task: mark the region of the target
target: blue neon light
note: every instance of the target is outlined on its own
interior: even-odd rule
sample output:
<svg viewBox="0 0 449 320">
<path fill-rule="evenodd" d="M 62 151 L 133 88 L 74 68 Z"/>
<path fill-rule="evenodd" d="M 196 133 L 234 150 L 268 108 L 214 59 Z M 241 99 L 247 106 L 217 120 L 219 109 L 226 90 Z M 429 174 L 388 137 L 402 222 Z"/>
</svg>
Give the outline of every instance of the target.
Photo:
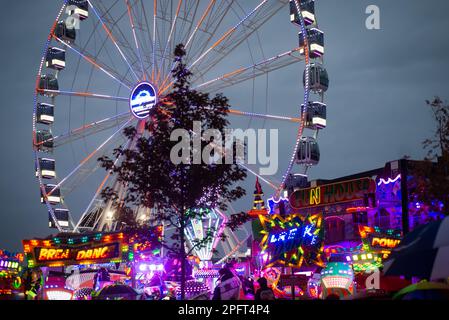
<svg viewBox="0 0 449 320">
<path fill-rule="evenodd" d="M 142 82 L 135 87 L 131 93 L 130 102 L 129 101 L 131 111 L 135 117 L 139 119 L 143 119 L 147 118 L 150 114 L 151 110 L 156 106 L 157 102 L 157 93 L 155 87 L 151 84 L 147 82 Z"/>
<path fill-rule="evenodd" d="M 305 225 L 288 230 L 278 233 L 274 233 L 269 235 L 269 246 L 271 246 L 274 257 L 278 257 L 283 254 L 301 246 L 308 247 L 316 245 L 318 242 L 317 227 L 313 224 Z"/>
<path fill-rule="evenodd" d="M 284 203 L 284 207 L 287 211 L 289 203 L 289 199 L 284 197 L 282 197 L 277 201 L 273 198 L 275 197 L 271 197 L 271 198 L 267 200 L 267 206 L 269 209 L 269 214 L 274 214 L 276 209 L 279 205 L 281 201 Z"/>
</svg>

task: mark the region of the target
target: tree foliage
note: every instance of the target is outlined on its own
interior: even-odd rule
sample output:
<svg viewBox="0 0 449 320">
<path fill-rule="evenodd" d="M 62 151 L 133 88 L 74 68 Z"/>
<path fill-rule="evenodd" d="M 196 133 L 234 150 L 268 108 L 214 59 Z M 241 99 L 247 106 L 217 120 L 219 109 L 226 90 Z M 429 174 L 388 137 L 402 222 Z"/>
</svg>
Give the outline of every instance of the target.
<svg viewBox="0 0 449 320">
<path fill-rule="evenodd" d="M 423 147 L 427 154 L 423 162 L 414 164 L 414 178 L 412 182 L 412 191 L 410 196 L 413 201 L 421 202 L 435 212 L 440 212 L 447 215 L 449 212 L 449 105 L 436 96 L 432 101 L 426 101 L 426 104 L 432 112 L 436 125 L 434 136 L 423 141 Z"/>
<path fill-rule="evenodd" d="M 115 165 L 115 159 L 105 157 L 98 159 L 104 168 L 116 174 L 118 184 L 128 191 L 123 195 L 120 188 L 106 188 L 101 194 L 106 201 L 113 201 L 121 224 L 130 225 L 131 221 L 136 221 L 135 216 L 136 208 L 149 208 L 153 209 L 148 225 L 162 224 L 172 232 L 166 234 L 163 244 L 168 253 L 184 261 L 189 253 L 194 249 L 205 245 L 212 240 L 213 229 L 205 230 L 205 237 L 190 244 L 190 251 L 186 251 L 185 228 L 191 219 L 202 219 L 199 208 L 219 208 L 226 211 L 228 202 L 234 201 L 245 195 L 245 190 L 235 184 L 245 179 L 246 173 L 235 161 L 229 164 L 225 164 L 225 152 L 218 154 L 211 153 L 211 157 L 222 158 L 222 165 L 212 161 L 206 163 L 194 164 L 188 159 L 183 163 L 174 163 L 171 158 L 171 152 L 179 141 L 171 141 L 171 133 L 177 129 L 186 129 L 191 140 L 195 138 L 192 130 L 194 121 L 201 121 L 202 130 L 215 129 L 223 133 L 229 124 L 227 117 L 229 108 L 228 99 L 220 93 L 212 97 L 207 94 L 192 89 L 190 85 L 191 72 L 187 69 L 183 59 L 186 53 L 182 44 L 175 48 L 176 66 L 172 73 L 174 79 L 173 90 L 159 102 L 142 132 L 133 127 L 125 128 L 124 133 L 127 138 L 134 142 L 130 148 L 120 147 L 114 151 L 114 157 L 122 159 Z M 212 138 L 201 140 L 201 149 L 214 142 Z M 188 158 L 192 154 L 188 152 Z"/>
</svg>

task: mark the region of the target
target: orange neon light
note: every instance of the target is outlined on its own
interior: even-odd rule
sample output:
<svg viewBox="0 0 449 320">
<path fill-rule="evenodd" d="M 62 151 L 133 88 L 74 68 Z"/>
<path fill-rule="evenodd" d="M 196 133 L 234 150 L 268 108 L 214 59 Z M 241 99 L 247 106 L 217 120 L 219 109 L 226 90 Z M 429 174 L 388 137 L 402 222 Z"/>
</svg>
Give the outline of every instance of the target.
<svg viewBox="0 0 449 320">
<path fill-rule="evenodd" d="M 81 250 L 77 252 L 76 261 L 84 260 L 89 259 L 105 259 L 109 257 L 109 246 L 104 246 L 106 247 L 102 247 L 93 249 Z"/>
<path fill-rule="evenodd" d="M 70 249 L 51 249 L 41 248 L 39 252 L 38 259 L 38 261 L 51 261 L 64 260 L 69 258 L 70 254 Z"/>
<path fill-rule="evenodd" d="M 389 248 L 394 248 L 399 244 L 401 240 L 397 239 L 393 239 L 385 238 L 374 237 L 372 240 L 371 244 L 373 247 L 376 246 L 384 247 Z"/>
</svg>

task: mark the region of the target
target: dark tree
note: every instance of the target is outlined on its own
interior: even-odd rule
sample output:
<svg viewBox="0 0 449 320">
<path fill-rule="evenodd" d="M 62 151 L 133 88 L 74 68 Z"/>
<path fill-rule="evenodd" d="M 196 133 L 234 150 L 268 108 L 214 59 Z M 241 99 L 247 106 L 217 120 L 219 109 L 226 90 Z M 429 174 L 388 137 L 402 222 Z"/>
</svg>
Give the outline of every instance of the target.
<svg viewBox="0 0 449 320">
<path fill-rule="evenodd" d="M 199 138 L 192 130 L 194 121 L 201 121 L 201 130 L 215 129 L 224 135 L 228 124 L 227 116 L 229 107 L 227 98 L 220 94 L 211 97 L 207 94 L 192 89 L 190 85 L 191 72 L 187 69 L 183 59 L 186 53 L 182 44 L 175 48 L 176 66 L 172 73 L 174 80 L 172 92 L 162 98 L 154 110 L 150 120 L 146 122 L 144 134 L 139 134 L 135 128 L 127 128 L 124 132 L 127 137 L 136 141 L 134 148 L 127 149 L 123 148 L 116 149 L 114 155 L 123 159 L 116 167 L 113 160 L 105 157 L 99 159 L 103 167 L 117 174 L 118 182 L 126 186 L 127 193 L 122 199 L 116 190 L 108 188 L 103 191 L 104 200 L 113 200 L 115 205 L 124 216 L 118 217 L 127 226 L 133 219 L 131 212 L 138 208 L 152 208 L 156 212 L 150 217 L 149 225 L 164 225 L 171 232 L 165 234 L 162 245 L 169 255 L 181 260 L 181 299 L 185 299 L 186 259 L 196 248 L 203 247 L 212 240 L 213 229 L 205 231 L 206 235 L 204 239 L 194 241 L 186 251 L 185 229 L 190 219 L 202 218 L 199 208 L 214 208 L 227 209 L 227 204 L 245 195 L 245 190 L 235 184 L 245 179 L 247 173 L 236 163 L 234 155 L 230 164 L 225 161 L 227 152 L 236 151 L 236 143 L 227 149 L 223 147 L 211 151 L 209 161 L 194 164 L 192 160 L 194 152 L 201 152 L 207 146 L 214 146 L 214 138 L 201 138 L 200 142 L 201 150 L 195 149 L 190 142 L 185 148 L 178 149 L 182 138 L 195 139 Z M 187 130 L 185 135 L 176 141 L 171 141 L 171 134 L 178 129 Z M 184 162 L 172 161 L 175 155 L 182 156 Z"/>
<path fill-rule="evenodd" d="M 427 139 L 423 142 L 423 146 L 427 153 L 423 163 L 415 163 L 413 169 L 415 177 L 412 182 L 411 200 L 421 202 L 430 208 L 433 212 L 440 212 L 446 215 L 449 213 L 449 105 L 441 100 L 438 96 L 431 101 L 426 101 L 426 105 L 431 109 L 436 125 L 434 137 Z"/>
</svg>

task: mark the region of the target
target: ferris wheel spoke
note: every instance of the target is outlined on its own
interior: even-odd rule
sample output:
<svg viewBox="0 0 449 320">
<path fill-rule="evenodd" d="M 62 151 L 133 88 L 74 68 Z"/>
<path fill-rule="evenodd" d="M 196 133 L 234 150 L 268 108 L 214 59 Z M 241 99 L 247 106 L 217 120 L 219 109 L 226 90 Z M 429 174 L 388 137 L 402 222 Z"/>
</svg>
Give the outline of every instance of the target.
<svg viewBox="0 0 449 320">
<path fill-rule="evenodd" d="M 144 4 L 145 0 L 136 0 L 135 5 L 136 7 L 139 2 L 141 7 L 134 10 L 141 13 L 140 19 L 136 14 L 136 18 L 138 22 L 137 30 L 141 32 L 139 33 L 136 32 L 136 36 L 141 34 L 141 44 L 142 44 L 141 48 L 142 58 L 146 64 L 151 66 L 152 60 L 151 62 L 151 57 L 149 53 L 153 52 L 153 45 L 152 41 L 153 37 L 152 32 L 147 14 L 146 8 Z M 134 8 L 134 6 L 131 7 Z"/>
<path fill-rule="evenodd" d="M 242 116 L 260 118 L 264 119 L 273 120 L 286 121 L 296 123 L 301 123 L 301 118 L 290 117 L 284 116 L 274 115 L 249 112 L 233 109 L 229 109 L 229 114 L 238 116 Z"/>
<path fill-rule="evenodd" d="M 147 80 L 147 76 L 145 70 L 142 54 L 140 46 L 137 38 L 136 29 L 132 12 L 132 8 L 129 2 L 129 0 L 125 0 L 127 6 L 128 14 L 132 30 L 134 40 L 136 48 L 140 63 L 142 71 L 143 79 L 145 81 Z"/>
<path fill-rule="evenodd" d="M 180 0 L 172 24 L 171 30 L 166 43 L 164 51 L 161 57 L 161 63 L 163 66 L 160 71 L 163 72 L 164 80 L 158 83 L 162 87 L 167 82 L 171 75 L 171 72 L 176 64 L 177 63 L 173 62 L 174 58 L 172 50 L 169 45 L 171 44 L 175 45 L 181 43 L 185 44 L 193 29 L 200 2 L 201 1 L 189 0 L 184 1 Z"/>
<path fill-rule="evenodd" d="M 227 16 L 236 0 L 223 0 L 221 1 L 211 1 L 209 4 L 210 8 L 208 7 L 199 22 L 191 37 L 189 37 L 188 44 L 190 48 L 187 53 L 187 57 L 196 57 L 206 50 L 214 37 L 218 32 L 220 26 Z"/>
<path fill-rule="evenodd" d="M 119 79 L 124 77 L 119 75 L 109 67 L 107 66 L 103 63 L 103 64 L 98 61 L 90 54 L 86 52 L 83 52 L 83 50 L 75 45 L 71 45 L 65 41 L 55 36 L 54 35 L 54 39 L 67 47 L 80 56 L 95 67 L 117 82 L 130 90 L 131 90 L 130 84 L 128 83 L 123 82 L 123 81 Z"/>
<path fill-rule="evenodd" d="M 181 11 L 182 13 L 179 18 L 180 22 L 179 26 L 180 33 L 176 32 L 174 40 L 175 44 L 181 43 L 186 44 L 189 36 L 194 28 L 196 19 L 200 5 L 200 1 L 190 0 L 186 0 Z"/>
<path fill-rule="evenodd" d="M 135 126 L 137 133 L 137 135 L 127 141 L 126 150 L 133 150 L 136 148 L 137 142 L 139 138 L 143 133 L 145 129 L 145 120 L 139 120 Z M 128 184 L 119 181 L 117 175 L 111 185 L 114 191 L 117 192 L 119 198 L 119 202 L 125 198 L 128 187 Z M 99 224 L 97 223 L 105 224 L 105 217 L 106 211 L 105 210 L 96 218 L 95 225 Z M 105 204 L 104 208 L 111 209 L 113 205 L 114 200 L 110 200 Z M 119 155 L 118 160 L 117 158 L 115 163 L 121 160 L 124 155 Z M 101 189 L 105 185 L 103 184 L 96 190 L 101 193 Z"/>
<path fill-rule="evenodd" d="M 98 12 L 96 8 L 92 5 L 92 1 L 91 0 L 87 0 L 90 7 L 99 20 L 103 27 L 107 35 L 117 49 L 119 53 L 128 66 L 137 81 L 139 81 L 140 80 L 127 58 L 118 44 L 117 40 L 116 39 L 113 35 L 111 31 L 107 26 L 104 20 Z"/>
<path fill-rule="evenodd" d="M 241 246 L 247 242 L 249 238 L 249 236 L 246 237 L 246 238 L 241 241 L 238 241 L 235 245 L 231 245 L 229 246 L 233 249 L 231 251 L 220 260 L 217 262 L 215 263 L 217 264 L 221 264 L 225 262 L 225 261 L 239 250 Z M 225 233 L 227 233 L 227 237 L 229 238 L 229 232 L 235 238 L 237 237 L 231 232 L 226 230 L 225 229 Z"/>
<path fill-rule="evenodd" d="M 50 139 L 47 139 L 36 144 L 36 146 L 44 145 L 44 144 L 52 142 L 55 147 L 59 147 L 66 144 L 77 140 L 112 128 L 117 125 L 122 125 L 124 121 L 130 118 L 129 111 L 118 115 L 90 123 L 84 125 L 79 128 L 75 129 L 63 134 L 57 136 Z"/>
<path fill-rule="evenodd" d="M 92 208 L 95 202 L 103 189 L 113 175 L 113 172 L 109 171 L 108 172 L 100 184 L 97 188 L 94 195 L 89 203 L 89 204 L 83 213 L 75 229 L 82 227 L 86 227 L 84 223 L 87 216 L 91 214 Z M 97 214 L 93 222 L 92 226 L 96 226 L 102 218 L 105 213 L 103 209 L 100 214 Z M 129 139 L 126 144 L 125 149 L 129 149 L 133 148 L 133 145 L 136 139 Z M 120 154 L 114 162 L 114 166 L 118 164 L 122 159 L 124 155 Z M 115 180 L 112 184 L 114 186 L 117 182 L 117 176 Z M 107 207 L 109 206 L 105 206 L 105 208 Z"/>
<path fill-rule="evenodd" d="M 156 67 L 156 50 L 157 28 L 157 8 L 158 8 L 157 4 L 157 0 L 153 0 L 153 43 L 152 62 L 151 64 L 152 68 L 152 80 L 154 83 L 155 73 L 157 72 Z"/>
<path fill-rule="evenodd" d="M 198 85 L 195 89 L 198 90 L 205 90 L 208 92 L 215 92 L 231 86 L 236 85 L 248 80 L 253 79 L 258 77 L 283 68 L 293 64 L 304 60 L 300 53 L 300 48 L 296 48 L 285 52 L 259 62 L 248 67 L 240 68 L 216 78 Z"/>
<path fill-rule="evenodd" d="M 288 0 L 280 0 L 274 1 L 263 0 L 259 4 L 234 26 L 230 29 L 217 41 L 208 49 L 199 56 L 189 67 L 189 69 L 196 67 L 197 71 L 202 64 L 205 64 L 205 67 L 201 67 L 201 71 L 198 76 L 202 75 L 219 62 L 232 51 L 236 48 L 262 26 L 267 22 L 289 2 Z M 212 51 L 216 54 L 208 60 L 204 60 Z M 207 65 L 203 62 L 206 61 Z"/>
<path fill-rule="evenodd" d="M 214 35 L 218 27 L 227 14 L 234 1 L 234 0 L 223 1 L 217 5 L 217 0 L 211 0 L 197 23 L 192 33 L 189 32 L 187 40 L 185 46 L 187 53 L 187 59 L 191 56 L 195 56 L 197 51 L 201 52 L 204 51 Z M 198 37 L 196 33 L 202 33 L 206 35 L 206 40 L 202 41 L 191 50 L 189 49 Z M 164 88 L 170 79 L 171 75 L 169 71 L 161 85 L 161 88 Z M 177 63 L 173 63 L 171 67 L 170 71 L 174 69 Z"/>
<path fill-rule="evenodd" d="M 84 212 L 82 214 L 80 219 L 75 228 L 74 232 L 77 232 L 78 229 L 85 219 L 86 217 L 89 213 L 91 209 L 101 192 L 104 188 L 106 184 L 111 177 L 113 172 L 109 171 L 107 173 L 96 190 L 93 197 L 92 198 Z M 114 162 L 114 166 L 118 164 L 118 162 L 122 159 L 122 155 L 119 155 L 115 161 Z M 131 141 L 131 140 L 129 140 L 126 148 L 130 147 Z"/>
<path fill-rule="evenodd" d="M 208 5 L 203 14 L 196 25 L 195 29 L 193 31 L 188 38 L 187 43 L 186 41 L 185 48 L 187 49 L 191 43 L 195 36 L 198 31 L 208 15 L 211 11 L 212 8 L 216 2 L 216 0 L 210 0 L 209 4 Z"/>
<path fill-rule="evenodd" d="M 275 190 L 277 190 L 277 185 L 262 176 L 258 174 L 247 165 L 240 161 L 236 163 L 238 165 L 245 169 L 260 179 L 264 182 L 269 186 Z M 219 152 L 221 156 L 226 156 L 226 150 L 221 146 L 209 141 L 206 141 L 201 135 L 201 140 L 211 144 Z M 198 135 L 194 131 L 190 130 L 190 133 L 194 136 Z"/>
<path fill-rule="evenodd" d="M 71 177 L 77 172 L 90 160 L 101 150 L 116 136 L 134 119 L 132 118 L 127 121 L 116 131 L 93 151 L 79 163 L 80 164 L 76 167 L 66 176 L 48 193 L 47 192 L 47 196 L 50 196 L 53 192 L 59 188 Z"/>
<path fill-rule="evenodd" d="M 238 163 L 238 165 L 245 169 L 252 174 L 257 177 L 266 184 L 274 190 L 277 190 L 278 186 L 274 183 L 270 181 L 250 168 L 249 166 L 242 163 Z"/>
<path fill-rule="evenodd" d="M 134 47 L 130 43 L 129 38 L 129 34 L 125 35 L 120 26 L 127 24 L 121 20 L 128 18 L 128 10 L 127 8 L 122 11 L 115 17 L 112 16 L 111 13 L 112 8 L 116 6 L 117 3 L 120 3 L 124 0 L 117 0 L 111 5 L 105 6 L 102 2 L 102 0 L 98 0 L 98 9 L 102 14 L 102 18 L 105 25 L 109 25 L 112 34 L 114 28 L 116 36 L 115 38 L 117 45 L 121 48 L 125 55 L 125 57 L 128 52 L 128 58 L 132 58 L 131 63 L 132 69 L 128 68 L 127 74 L 132 72 L 141 68 L 140 64 L 134 69 L 134 65 L 138 63 L 140 59 L 138 53 L 136 53 Z M 146 76 L 142 73 L 141 77 L 142 79 Z M 101 20 L 97 22 L 101 25 Z M 106 40 L 109 40 L 109 37 L 106 37 Z"/>
<path fill-rule="evenodd" d="M 106 100 L 128 102 L 130 98 L 124 97 L 122 97 L 106 95 L 88 92 L 77 92 L 58 90 L 40 89 L 36 89 L 37 93 L 49 95 L 71 96 L 86 98 L 90 98 Z"/>
<path fill-rule="evenodd" d="M 168 48 L 172 40 L 173 33 L 176 27 L 176 23 L 177 23 L 183 0 L 178 0 L 178 5 L 176 11 L 171 27 L 166 43 L 164 50 L 161 57 L 160 62 L 159 70 L 162 70 L 159 72 L 163 72 L 163 66 L 165 63 L 165 57 L 167 53 Z"/>
<path fill-rule="evenodd" d="M 288 0 L 279 0 L 270 2 L 267 0 L 263 0 L 251 11 L 235 25 L 226 32 L 210 47 L 205 51 L 192 63 L 187 67 L 195 74 L 193 82 L 202 77 L 213 67 L 229 54 L 263 25 L 284 6 L 288 4 Z M 161 93 L 166 91 L 172 86 L 173 82 L 172 80 L 169 84 L 161 88 Z M 208 55 L 212 52 L 216 54 L 213 56 Z M 206 56 L 209 58 L 205 60 Z"/>
</svg>

